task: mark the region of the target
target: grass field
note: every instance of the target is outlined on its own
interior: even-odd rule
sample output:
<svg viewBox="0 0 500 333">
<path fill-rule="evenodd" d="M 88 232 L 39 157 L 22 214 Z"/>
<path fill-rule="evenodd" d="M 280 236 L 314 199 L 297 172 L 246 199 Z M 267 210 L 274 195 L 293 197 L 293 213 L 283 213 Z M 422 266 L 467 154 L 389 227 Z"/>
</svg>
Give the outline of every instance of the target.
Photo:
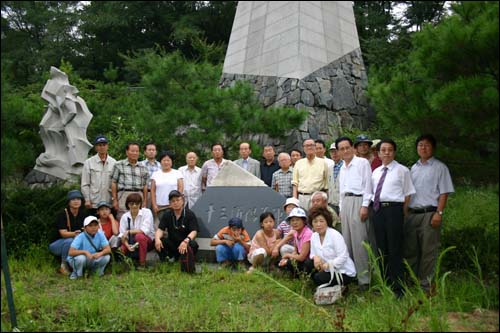
<svg viewBox="0 0 500 333">
<path fill-rule="evenodd" d="M 160 264 L 146 271 L 125 270 L 126 264 L 118 264 L 101 279 L 94 277 L 73 281 L 55 273 L 57 265 L 47 252 L 33 250 L 33 256 L 22 261 L 12 260 L 10 264 L 18 326 L 21 331 L 458 331 L 461 326 L 466 331 L 498 331 L 498 286 L 489 286 L 482 283 L 472 274 L 459 275 L 451 274 L 443 275 L 438 282 L 437 295 L 429 298 L 416 289 L 409 289 L 403 299 L 397 300 L 382 284 L 362 293 L 352 284 L 346 298 L 337 304 L 329 306 L 317 306 L 312 302 L 313 287 L 307 279 L 293 279 L 280 275 L 257 272 L 250 274 L 215 268 L 211 265 L 201 263 L 202 273 L 191 275 L 181 273 L 177 263 Z M 2 279 L 2 330 L 11 330 L 3 277 Z"/>
</svg>

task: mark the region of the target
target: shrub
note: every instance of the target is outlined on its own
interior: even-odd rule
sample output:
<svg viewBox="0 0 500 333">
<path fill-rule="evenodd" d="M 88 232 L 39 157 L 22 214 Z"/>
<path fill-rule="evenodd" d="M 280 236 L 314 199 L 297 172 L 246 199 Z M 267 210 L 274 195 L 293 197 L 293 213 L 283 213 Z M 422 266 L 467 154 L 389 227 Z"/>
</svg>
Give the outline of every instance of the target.
<svg viewBox="0 0 500 333">
<path fill-rule="evenodd" d="M 55 225 L 55 215 L 64 208 L 66 204 L 66 196 L 68 188 L 61 186 L 55 186 L 45 189 L 31 189 L 25 186 L 20 186 L 17 184 L 2 185 L 1 195 L 2 201 L 2 218 L 7 248 L 9 256 L 20 257 L 25 255 L 33 244 L 37 244 L 48 246 L 49 237 L 53 234 Z"/>
<path fill-rule="evenodd" d="M 450 195 L 443 222 L 442 247 L 456 246 L 455 250 L 442 261 L 446 270 L 460 270 L 477 271 L 471 258 L 474 247 L 479 255 L 479 263 L 485 275 L 498 274 L 499 268 L 499 217 L 498 194 L 498 185 L 478 188 L 468 187 L 458 187 L 455 194 Z"/>
</svg>

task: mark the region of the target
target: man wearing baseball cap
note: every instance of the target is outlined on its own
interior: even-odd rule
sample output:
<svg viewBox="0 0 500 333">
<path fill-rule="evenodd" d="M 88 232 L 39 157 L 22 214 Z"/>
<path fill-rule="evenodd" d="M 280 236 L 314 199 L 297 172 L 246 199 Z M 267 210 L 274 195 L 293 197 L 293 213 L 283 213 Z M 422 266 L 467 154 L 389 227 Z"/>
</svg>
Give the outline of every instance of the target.
<svg viewBox="0 0 500 333">
<path fill-rule="evenodd" d="M 67 260 L 73 269 L 69 279 L 75 280 L 83 276 L 84 270 L 88 270 L 91 273 L 96 272 L 98 276 L 103 276 L 107 264 L 109 263 L 111 250 L 108 242 L 103 232 L 99 230 L 99 224 L 98 219 L 94 216 L 87 216 L 84 221 L 84 232 L 80 233 L 73 241 L 70 247 Z"/>
<path fill-rule="evenodd" d="M 368 159 L 368 161 L 371 161 L 371 147 L 373 142 L 369 139 L 367 135 L 363 134 L 361 134 L 356 137 L 356 139 L 354 143 L 354 147 L 356 151 L 356 156 Z"/>
<path fill-rule="evenodd" d="M 108 139 L 103 135 L 98 135 L 94 141 L 94 147 L 97 153 L 97 154 L 86 160 L 83 167 L 81 179 L 81 189 L 85 199 L 85 206 L 91 214 L 97 214 L 97 204 L 102 201 L 111 202 L 111 176 L 116 160 L 112 157 L 108 155 Z"/>
</svg>

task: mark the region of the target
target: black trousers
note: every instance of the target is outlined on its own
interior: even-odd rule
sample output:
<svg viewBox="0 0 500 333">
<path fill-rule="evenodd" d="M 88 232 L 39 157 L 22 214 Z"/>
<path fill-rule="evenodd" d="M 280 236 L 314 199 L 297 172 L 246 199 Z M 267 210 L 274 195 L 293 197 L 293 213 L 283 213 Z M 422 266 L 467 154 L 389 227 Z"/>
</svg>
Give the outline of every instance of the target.
<svg viewBox="0 0 500 333">
<path fill-rule="evenodd" d="M 312 278 L 315 285 L 318 286 L 329 282 L 331 278 L 331 276 L 330 272 L 326 272 L 322 271 L 320 272 L 316 271 L 312 274 Z M 347 285 L 351 282 L 353 278 L 345 274 L 342 274 L 342 278 L 343 280 L 342 285 Z M 338 282 L 336 278 L 334 275 L 334 279 L 332 281 L 329 286 L 339 285 L 339 280 Z"/>
<path fill-rule="evenodd" d="M 159 255 L 160 261 L 165 261 L 166 257 L 173 258 L 175 258 L 175 260 L 179 260 L 180 254 L 178 251 L 178 246 L 181 244 L 170 240 L 167 238 L 162 238 L 162 241 L 163 247 L 161 251 L 157 251 L 158 255 Z M 190 240 L 188 245 L 192 248 L 194 254 L 196 255 L 199 246 L 196 241 L 192 240 Z"/>
<path fill-rule="evenodd" d="M 403 204 L 396 206 L 381 207 L 377 212 L 373 211 L 373 223 L 375 232 L 376 242 L 379 251 L 382 256 L 381 267 L 382 273 L 394 290 L 401 291 L 401 286 L 400 281 L 403 277 L 403 231 L 404 221 Z"/>
</svg>

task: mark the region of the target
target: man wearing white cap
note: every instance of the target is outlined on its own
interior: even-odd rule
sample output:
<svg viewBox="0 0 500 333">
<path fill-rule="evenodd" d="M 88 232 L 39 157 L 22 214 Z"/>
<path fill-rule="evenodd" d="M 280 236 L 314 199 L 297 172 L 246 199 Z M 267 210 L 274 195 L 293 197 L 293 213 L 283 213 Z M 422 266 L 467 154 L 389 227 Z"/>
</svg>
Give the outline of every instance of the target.
<svg viewBox="0 0 500 333">
<path fill-rule="evenodd" d="M 99 224 L 98 219 L 94 216 L 87 216 L 84 221 L 84 232 L 80 233 L 73 241 L 70 247 L 67 260 L 73 269 L 69 279 L 77 279 L 83 276 L 84 269 L 88 269 L 90 273 L 97 272 L 98 276 L 102 276 L 104 274 L 104 270 L 110 259 L 111 248 L 103 232 L 99 230 Z"/>
</svg>

